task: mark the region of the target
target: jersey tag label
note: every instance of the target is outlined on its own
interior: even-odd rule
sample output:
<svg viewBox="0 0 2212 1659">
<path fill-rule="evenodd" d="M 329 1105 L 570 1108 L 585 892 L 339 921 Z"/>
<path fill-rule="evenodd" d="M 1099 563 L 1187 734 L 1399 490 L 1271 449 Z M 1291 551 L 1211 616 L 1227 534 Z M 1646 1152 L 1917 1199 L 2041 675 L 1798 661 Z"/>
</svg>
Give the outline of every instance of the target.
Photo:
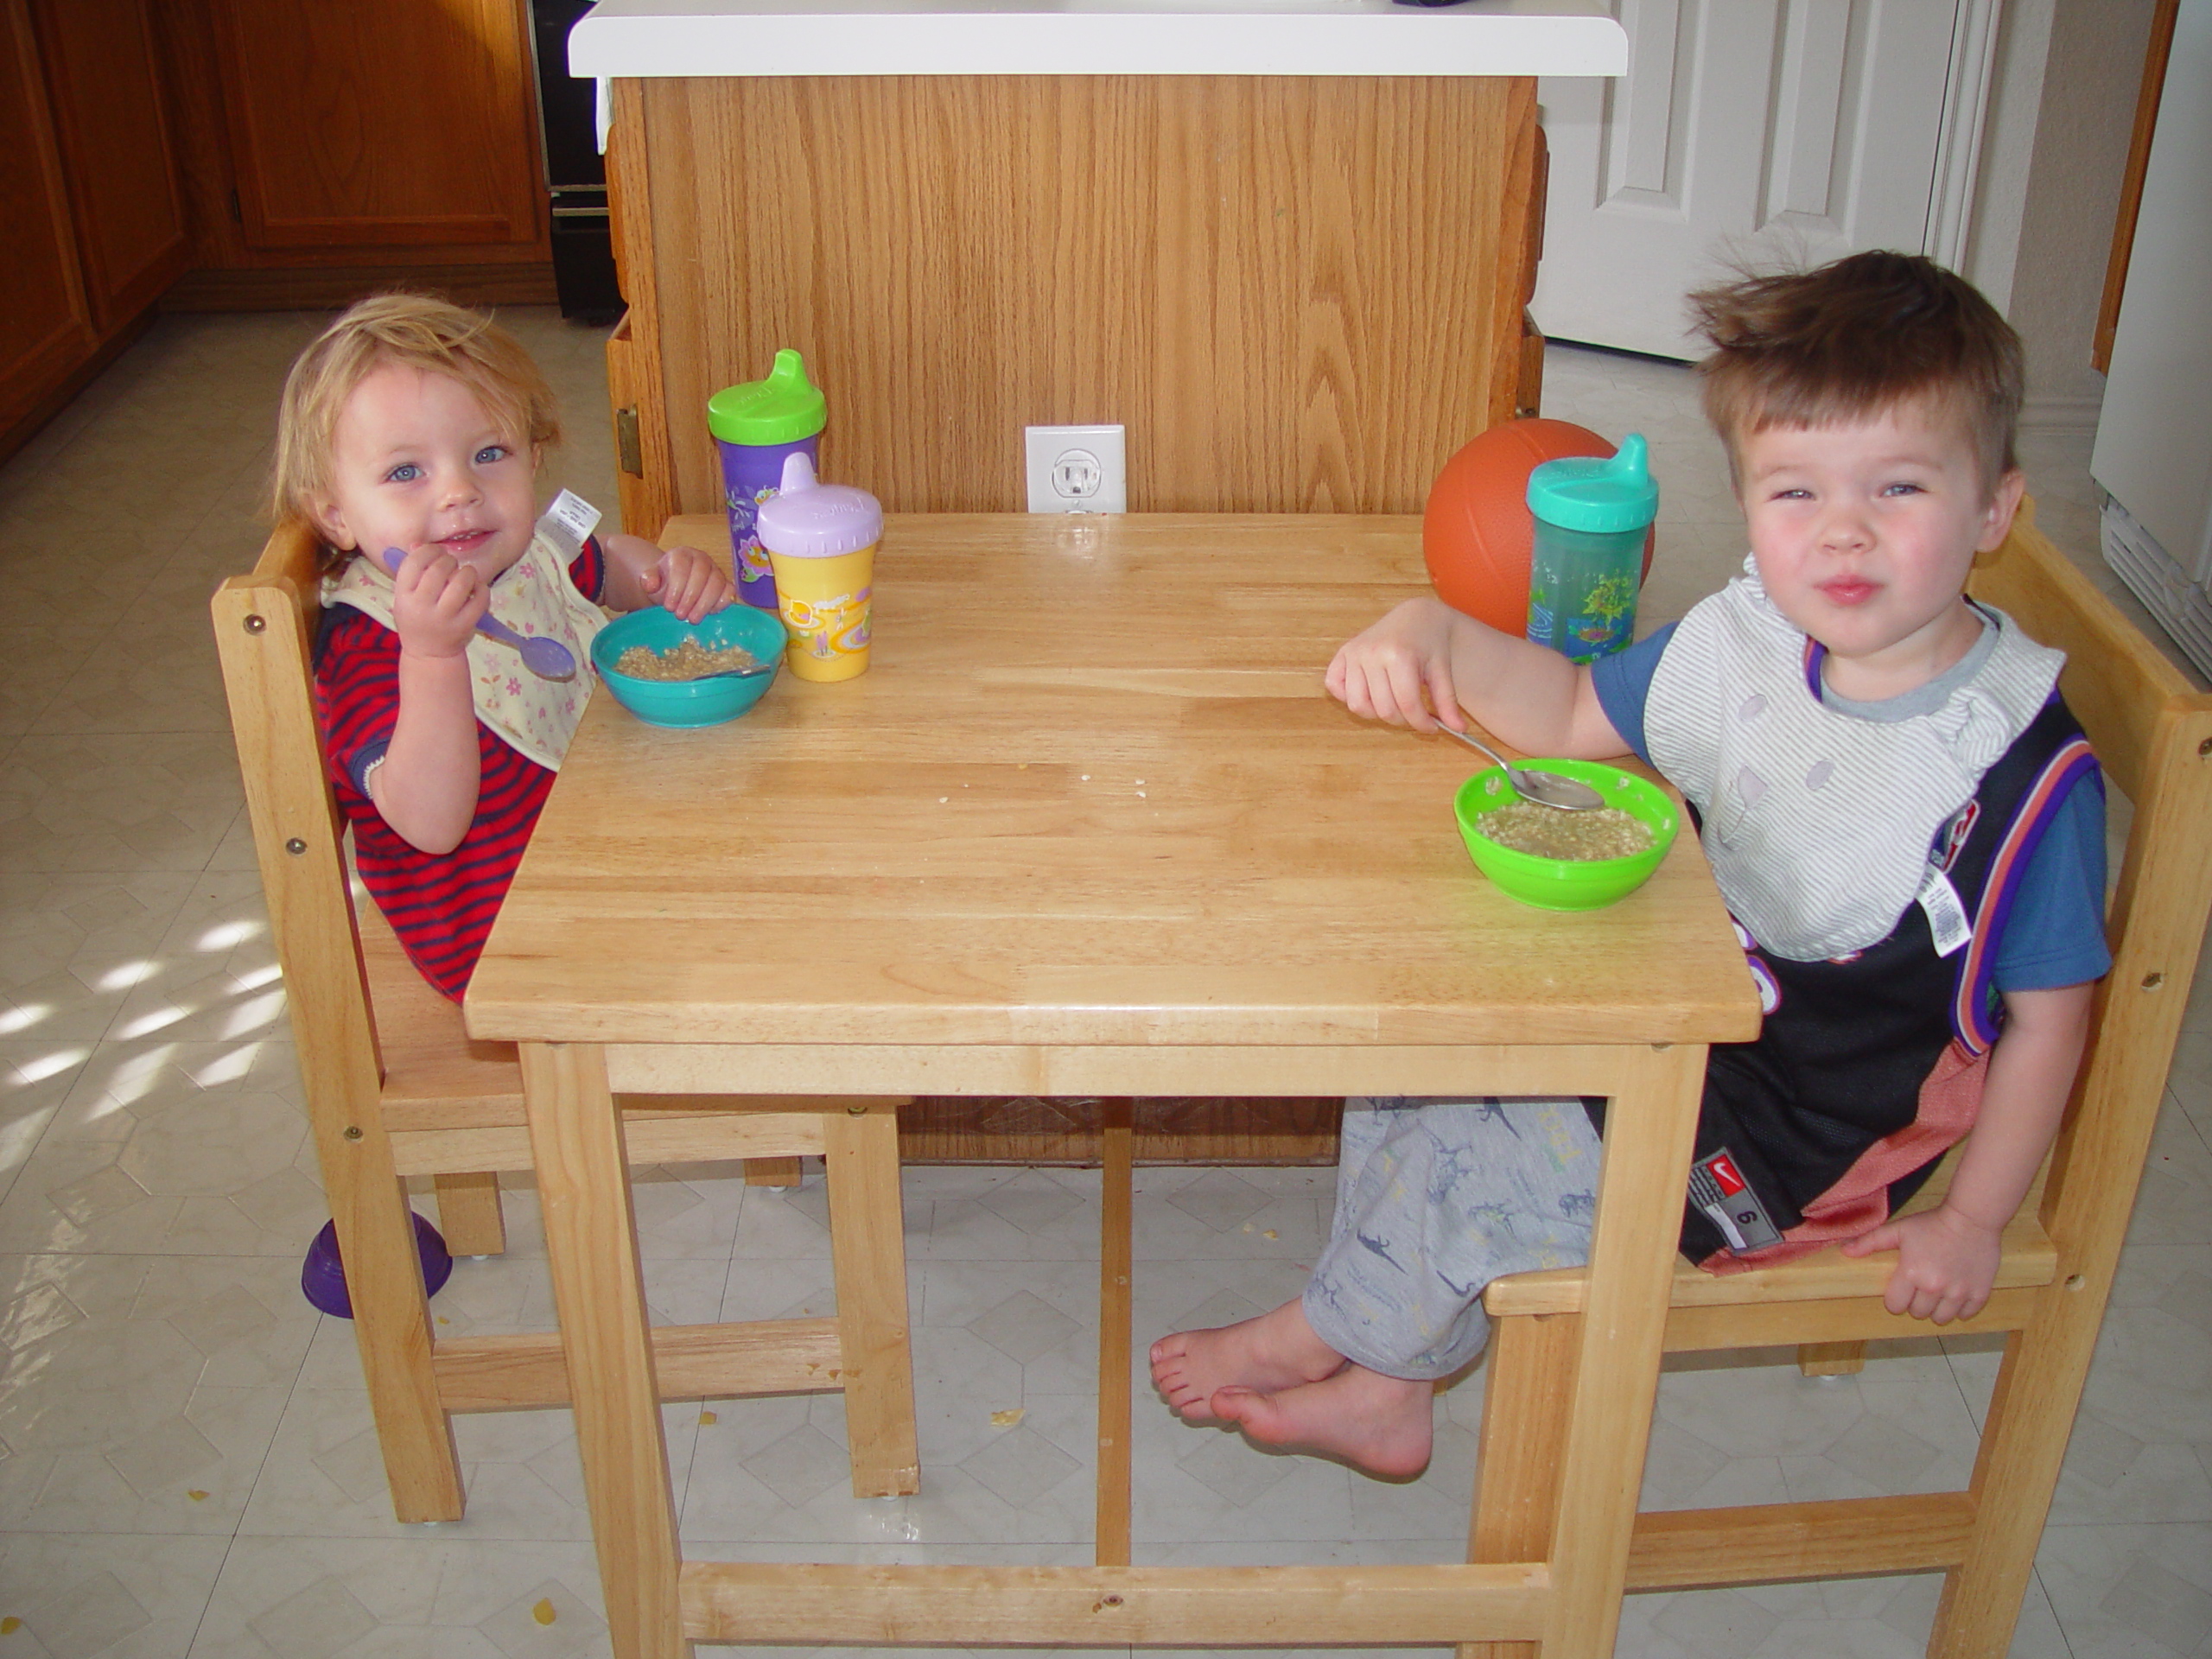
<svg viewBox="0 0 2212 1659">
<path fill-rule="evenodd" d="M 603 516 L 599 510 L 564 488 L 549 506 L 535 528 L 561 548 L 566 559 L 571 562 L 582 552 L 584 544 Z"/>
<path fill-rule="evenodd" d="M 1692 1165 L 1688 1185 L 1691 1204 L 1710 1217 L 1738 1253 L 1757 1250 L 1783 1241 L 1760 1201 L 1742 1176 L 1725 1147 Z"/>
<path fill-rule="evenodd" d="M 1955 887 L 1942 869 L 1930 866 L 1917 900 L 1927 916 L 1934 947 L 1939 957 L 1947 957 L 1964 947 L 1973 938 L 1973 925 Z"/>
</svg>

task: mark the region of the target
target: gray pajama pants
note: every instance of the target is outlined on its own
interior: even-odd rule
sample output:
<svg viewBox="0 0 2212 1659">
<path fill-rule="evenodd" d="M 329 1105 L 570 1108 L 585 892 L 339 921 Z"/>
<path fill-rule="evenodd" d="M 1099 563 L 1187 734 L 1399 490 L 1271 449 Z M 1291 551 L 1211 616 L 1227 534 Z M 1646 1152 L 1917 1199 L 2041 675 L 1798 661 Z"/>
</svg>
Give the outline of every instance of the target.
<svg viewBox="0 0 2212 1659">
<path fill-rule="evenodd" d="M 1302 1298 L 1305 1315 L 1320 1339 L 1361 1366 L 1401 1379 L 1427 1380 L 1449 1376 L 1471 1361 L 1487 1341 L 1488 1322 L 1479 1300 L 1490 1280 L 1515 1272 L 1584 1264 L 1587 1261 L 1601 1146 L 1579 1099 L 1353 1099 L 1344 1105 L 1333 1232 Z"/>
</svg>

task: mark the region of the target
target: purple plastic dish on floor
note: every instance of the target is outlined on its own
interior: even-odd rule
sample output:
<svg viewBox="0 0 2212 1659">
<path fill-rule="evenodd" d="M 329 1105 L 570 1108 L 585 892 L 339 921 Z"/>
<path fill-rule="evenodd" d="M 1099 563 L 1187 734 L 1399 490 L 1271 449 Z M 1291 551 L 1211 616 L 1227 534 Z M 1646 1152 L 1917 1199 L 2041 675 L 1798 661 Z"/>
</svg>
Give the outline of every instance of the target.
<svg viewBox="0 0 2212 1659">
<path fill-rule="evenodd" d="M 303 1262 L 301 1278 L 302 1290 L 310 1304 L 324 1313 L 351 1319 L 353 1312 L 334 1222 L 327 1223 L 315 1238 Z M 434 1295 L 451 1276 L 454 1263 L 438 1230 L 418 1212 L 412 1216 L 426 1295 Z"/>
</svg>

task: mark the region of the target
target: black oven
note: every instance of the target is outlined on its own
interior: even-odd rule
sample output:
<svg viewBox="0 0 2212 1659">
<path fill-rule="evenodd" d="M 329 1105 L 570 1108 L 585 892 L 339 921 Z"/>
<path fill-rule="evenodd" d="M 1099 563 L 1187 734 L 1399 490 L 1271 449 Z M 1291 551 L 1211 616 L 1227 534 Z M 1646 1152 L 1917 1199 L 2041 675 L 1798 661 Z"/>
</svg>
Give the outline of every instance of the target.
<svg viewBox="0 0 2212 1659">
<path fill-rule="evenodd" d="M 576 22 L 591 10 L 592 0 L 531 0 L 532 41 L 539 94 L 543 149 L 550 197 L 552 252 L 562 315 L 589 322 L 612 322 L 625 307 L 616 283 L 604 163 L 597 145 L 594 82 L 569 75 L 567 37 Z"/>
</svg>

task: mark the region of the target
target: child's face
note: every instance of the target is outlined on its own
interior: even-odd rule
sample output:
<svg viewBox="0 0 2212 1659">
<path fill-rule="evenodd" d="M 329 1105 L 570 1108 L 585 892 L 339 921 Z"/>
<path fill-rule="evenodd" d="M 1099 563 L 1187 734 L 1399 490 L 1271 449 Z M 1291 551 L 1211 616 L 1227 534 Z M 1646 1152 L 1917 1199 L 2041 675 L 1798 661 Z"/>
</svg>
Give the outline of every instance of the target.
<svg viewBox="0 0 2212 1659">
<path fill-rule="evenodd" d="M 408 552 L 429 545 L 478 569 L 488 582 L 510 568 L 528 547 L 535 526 L 535 455 L 518 435 L 502 429 L 467 385 L 448 376 L 387 363 L 368 374 L 348 397 L 335 426 L 330 493 L 316 505 L 323 529 L 334 546 L 379 554 L 389 546 Z"/>
<path fill-rule="evenodd" d="M 1740 494 L 1757 566 L 1769 596 L 1797 627 L 1827 647 L 1832 659 L 1857 664 L 1902 691 L 1936 676 L 1959 658 L 1980 632 L 1961 594 L 1975 553 L 1997 547 L 2007 532 L 2024 485 L 2018 471 L 2006 474 L 1992 495 L 1982 489 L 1975 450 L 1962 422 L 1922 404 L 1909 404 L 1863 421 L 1816 428 L 1770 429 L 1739 438 Z"/>
</svg>

